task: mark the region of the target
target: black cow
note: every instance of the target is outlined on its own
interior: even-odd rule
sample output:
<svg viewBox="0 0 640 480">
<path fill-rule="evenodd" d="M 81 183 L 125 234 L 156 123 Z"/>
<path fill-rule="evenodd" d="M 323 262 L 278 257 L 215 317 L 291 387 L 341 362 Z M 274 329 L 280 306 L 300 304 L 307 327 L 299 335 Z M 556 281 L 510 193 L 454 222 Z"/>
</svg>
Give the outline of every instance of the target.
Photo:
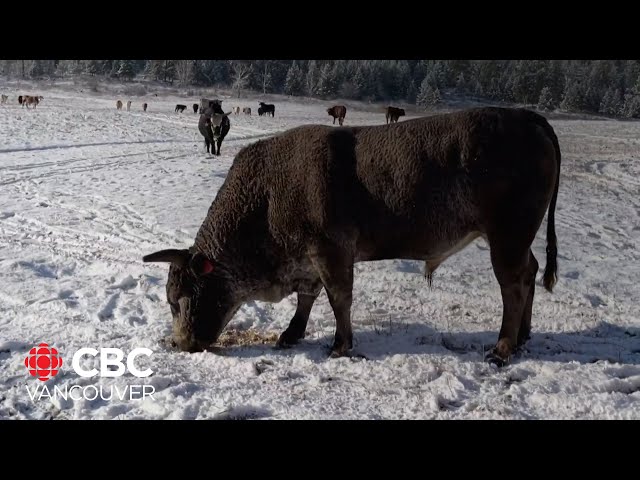
<svg viewBox="0 0 640 480">
<path fill-rule="evenodd" d="M 271 114 L 272 117 L 276 116 L 275 115 L 275 105 L 271 104 L 267 104 L 263 102 L 259 102 L 260 107 L 259 109 L 259 115 L 260 113 L 260 108 L 262 109 L 264 115 L 265 114 Z"/>
<path fill-rule="evenodd" d="M 204 112 L 200 117 L 198 127 L 199 131 L 203 135 L 207 152 L 219 156 L 222 142 L 230 130 L 230 122 L 228 115 L 232 112 L 226 113 L 222 113 L 214 112 L 212 108 L 206 108 Z M 217 145 L 217 150 L 214 149 Z"/>
</svg>

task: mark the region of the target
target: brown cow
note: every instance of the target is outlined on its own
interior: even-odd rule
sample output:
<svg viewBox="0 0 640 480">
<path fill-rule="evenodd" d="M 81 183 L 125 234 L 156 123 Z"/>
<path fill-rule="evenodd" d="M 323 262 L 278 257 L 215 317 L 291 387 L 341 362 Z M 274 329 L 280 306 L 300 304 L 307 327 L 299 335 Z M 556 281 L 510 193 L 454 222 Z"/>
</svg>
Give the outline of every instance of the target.
<svg viewBox="0 0 640 480">
<path fill-rule="evenodd" d="M 119 99 L 116 103 L 117 110 L 121 110 L 123 105 L 122 101 L 120 100 Z"/>
<path fill-rule="evenodd" d="M 27 106 L 25 107 L 29 108 L 29 105 L 33 105 L 33 108 L 36 108 L 37 106 L 44 97 L 40 96 L 23 96 L 22 103 L 22 107 Z"/>
<path fill-rule="evenodd" d="M 242 110 L 243 113 L 247 115 L 251 115 L 251 108 L 249 107 L 244 107 Z"/>
<path fill-rule="evenodd" d="M 128 101 L 127 104 L 127 111 L 130 111 L 131 105 L 132 105 L 132 101 Z"/>
<path fill-rule="evenodd" d="M 143 111 L 146 112 L 147 110 L 148 105 L 147 103 L 143 103 Z"/>
<path fill-rule="evenodd" d="M 320 125 L 302 126 L 247 146 L 238 153 L 190 248 L 163 250 L 144 257 L 145 262 L 171 262 L 166 290 L 173 318 L 173 342 L 184 351 L 201 351 L 215 342 L 241 305 L 255 300 L 277 302 L 297 291 L 297 312 L 277 343 L 285 347 L 304 338 L 311 307 L 324 286 L 337 323 L 331 356 L 345 356 L 352 347 L 351 313 L 355 263 L 399 258 L 424 261 L 430 276 L 445 260 L 481 236 L 488 242 L 492 267 L 502 293 L 502 324 L 496 346 L 486 359 L 499 365 L 507 363 L 512 355 L 529 337 L 538 263 L 530 247 L 548 210 L 544 287 L 550 292 L 557 280 L 557 240 L 555 230 L 555 211 L 559 184 L 561 155 L 557 136 L 545 117 L 529 110 L 488 107 L 409 120 L 400 124 L 339 128 Z"/>
<path fill-rule="evenodd" d="M 329 115 L 333 117 L 333 124 L 335 124 L 336 117 L 338 119 L 340 127 L 341 125 L 342 127 L 344 119 L 346 115 L 346 107 L 342 105 L 337 105 L 327 109 L 328 116 Z"/>
<path fill-rule="evenodd" d="M 405 110 L 401 108 L 391 107 L 393 106 L 388 106 L 386 109 L 385 118 L 386 116 L 386 123 L 388 124 L 389 122 L 393 123 L 397 123 L 400 116 L 405 116 Z"/>
</svg>

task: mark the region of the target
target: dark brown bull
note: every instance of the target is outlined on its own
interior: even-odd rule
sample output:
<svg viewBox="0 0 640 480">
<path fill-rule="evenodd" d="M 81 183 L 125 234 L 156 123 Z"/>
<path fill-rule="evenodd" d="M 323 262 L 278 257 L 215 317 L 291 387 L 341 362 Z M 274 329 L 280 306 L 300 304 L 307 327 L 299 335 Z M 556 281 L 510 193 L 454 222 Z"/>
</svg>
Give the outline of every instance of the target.
<svg viewBox="0 0 640 480">
<path fill-rule="evenodd" d="M 335 124 L 336 117 L 338 119 L 340 127 L 341 125 L 342 127 L 344 119 L 346 115 L 346 107 L 341 105 L 337 105 L 327 109 L 327 111 L 328 115 L 333 117 L 333 124 Z"/>
<path fill-rule="evenodd" d="M 189 250 L 165 250 L 143 257 L 146 262 L 171 262 L 166 293 L 174 317 L 173 338 L 180 350 L 199 351 L 214 343 L 242 303 L 254 300 L 277 302 L 296 291 L 299 305 L 291 322 L 278 341 L 279 346 L 291 345 L 303 338 L 312 305 L 324 286 L 337 321 L 332 356 L 345 355 L 352 347 L 351 304 L 355 262 L 400 258 L 424 261 L 429 275 L 447 258 L 481 236 L 489 243 L 492 267 L 501 289 L 503 304 L 502 324 L 497 343 L 487 359 L 502 365 L 530 335 L 532 307 L 538 263 L 530 248 L 548 208 L 547 263 L 542 280 L 550 292 L 556 281 L 556 240 L 554 217 L 560 175 L 560 150 L 555 132 L 544 117 L 523 109 L 484 108 L 422 118 L 386 126 L 349 127 L 303 126 L 245 147 L 238 154 Z"/>
<path fill-rule="evenodd" d="M 386 123 L 388 124 L 389 122 L 393 123 L 397 123 L 399 119 L 400 118 L 398 117 L 405 116 L 405 111 L 404 109 L 388 106 L 385 111 Z"/>
<path fill-rule="evenodd" d="M 25 107 L 29 108 L 29 105 L 33 105 L 33 108 L 36 108 L 40 101 L 44 99 L 44 97 L 42 96 L 23 96 L 22 99 L 22 106 Z"/>
</svg>

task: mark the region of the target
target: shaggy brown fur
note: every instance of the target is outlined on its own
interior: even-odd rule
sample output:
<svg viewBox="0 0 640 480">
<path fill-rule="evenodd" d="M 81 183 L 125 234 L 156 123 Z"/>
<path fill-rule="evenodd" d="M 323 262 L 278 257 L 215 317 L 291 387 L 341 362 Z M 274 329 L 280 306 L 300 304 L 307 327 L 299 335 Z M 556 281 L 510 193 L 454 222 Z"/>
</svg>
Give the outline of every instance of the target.
<svg viewBox="0 0 640 480">
<path fill-rule="evenodd" d="M 297 291 L 299 307 L 287 330 L 280 337 L 278 345 L 290 345 L 303 338 L 311 306 L 324 286 L 337 320 L 332 356 L 345 355 L 352 346 L 351 309 L 354 262 L 399 258 L 424 261 L 430 272 L 477 237 L 483 236 L 490 246 L 493 269 L 501 289 L 504 309 L 499 341 L 488 359 L 502 365 L 529 336 L 533 295 L 538 264 L 530 248 L 548 207 L 546 288 L 551 291 L 556 279 L 556 245 L 554 214 L 560 171 L 560 150 L 555 133 L 544 117 L 523 109 L 484 108 L 423 118 L 386 126 L 356 127 L 303 126 L 246 147 L 238 153 L 225 181 L 210 208 L 190 250 L 164 250 L 145 257 L 145 261 L 171 261 L 166 293 L 174 316 L 174 340 L 182 350 L 200 351 L 215 341 L 241 304 L 253 300 L 276 302 Z"/>
<path fill-rule="evenodd" d="M 121 110 L 123 105 L 122 101 L 118 100 L 116 103 L 116 106 L 117 110 Z"/>
<path fill-rule="evenodd" d="M 344 119 L 346 115 L 346 107 L 341 105 L 337 105 L 329 108 L 327 110 L 328 115 L 332 116 L 333 118 L 333 124 L 335 124 L 336 117 L 339 121 L 339 125 L 342 126 L 343 124 Z"/>
</svg>

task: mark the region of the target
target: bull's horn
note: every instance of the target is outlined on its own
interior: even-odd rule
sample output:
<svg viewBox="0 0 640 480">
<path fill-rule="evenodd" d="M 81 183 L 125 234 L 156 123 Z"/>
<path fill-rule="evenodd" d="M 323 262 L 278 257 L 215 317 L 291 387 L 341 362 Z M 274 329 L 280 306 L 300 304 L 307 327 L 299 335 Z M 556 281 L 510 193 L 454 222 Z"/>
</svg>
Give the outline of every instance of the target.
<svg viewBox="0 0 640 480">
<path fill-rule="evenodd" d="M 189 250 L 185 249 L 166 249 L 147 255 L 143 257 L 143 262 L 166 262 L 175 264 L 178 266 L 184 266 L 187 262 L 191 256 Z"/>
</svg>

